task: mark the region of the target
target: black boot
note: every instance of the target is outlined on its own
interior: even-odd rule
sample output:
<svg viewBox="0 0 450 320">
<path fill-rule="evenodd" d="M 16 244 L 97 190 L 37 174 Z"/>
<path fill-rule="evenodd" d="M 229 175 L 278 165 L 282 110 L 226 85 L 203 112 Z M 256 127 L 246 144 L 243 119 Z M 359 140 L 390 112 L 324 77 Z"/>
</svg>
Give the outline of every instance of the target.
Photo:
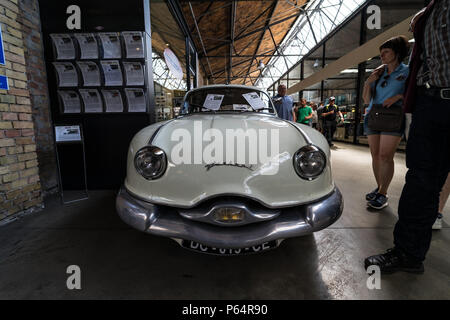
<svg viewBox="0 0 450 320">
<path fill-rule="evenodd" d="M 381 273 L 386 274 L 390 274 L 399 271 L 401 271 L 420 274 L 424 273 L 424 267 L 422 262 L 411 258 L 396 248 L 391 248 L 393 249 L 388 249 L 386 253 L 372 256 L 366 258 L 364 262 L 366 271 L 370 265 L 375 265 L 380 267 Z"/>
</svg>

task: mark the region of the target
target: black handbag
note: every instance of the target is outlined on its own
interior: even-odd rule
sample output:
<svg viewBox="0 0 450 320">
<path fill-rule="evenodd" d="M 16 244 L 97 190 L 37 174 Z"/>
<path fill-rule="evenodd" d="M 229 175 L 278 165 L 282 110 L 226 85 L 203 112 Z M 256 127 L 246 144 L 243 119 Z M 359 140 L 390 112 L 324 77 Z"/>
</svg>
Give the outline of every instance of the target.
<svg viewBox="0 0 450 320">
<path fill-rule="evenodd" d="M 397 103 L 385 108 L 382 104 L 373 104 L 371 109 L 368 115 L 368 125 L 369 129 L 373 131 L 390 132 L 400 132 L 402 128 L 404 116 L 403 111 L 402 104 Z M 373 94 L 374 99 L 376 94 L 376 89 L 379 79 L 375 82 L 375 86 Z"/>
</svg>

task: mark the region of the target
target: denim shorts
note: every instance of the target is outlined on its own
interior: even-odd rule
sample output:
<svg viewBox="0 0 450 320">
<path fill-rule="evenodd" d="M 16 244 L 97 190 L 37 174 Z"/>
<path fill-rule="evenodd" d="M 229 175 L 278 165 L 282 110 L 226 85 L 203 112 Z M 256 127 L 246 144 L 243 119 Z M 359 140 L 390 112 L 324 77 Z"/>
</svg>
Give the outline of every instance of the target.
<svg viewBox="0 0 450 320">
<path fill-rule="evenodd" d="M 401 129 L 399 131 L 389 132 L 375 131 L 370 129 L 368 125 L 368 114 L 366 114 L 366 116 L 364 118 L 364 133 L 366 136 L 371 135 L 386 135 L 402 137 L 404 133 L 405 129 L 405 117 L 403 117 Z"/>
</svg>

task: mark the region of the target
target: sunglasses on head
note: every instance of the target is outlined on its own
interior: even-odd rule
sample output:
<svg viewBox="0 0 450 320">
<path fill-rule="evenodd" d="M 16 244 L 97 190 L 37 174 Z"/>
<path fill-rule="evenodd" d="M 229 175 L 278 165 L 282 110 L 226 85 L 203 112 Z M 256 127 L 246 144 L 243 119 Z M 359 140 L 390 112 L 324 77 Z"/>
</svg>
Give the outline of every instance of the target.
<svg viewBox="0 0 450 320">
<path fill-rule="evenodd" d="M 386 87 L 388 83 L 387 80 L 389 79 L 390 75 L 386 75 L 384 78 L 384 80 L 381 84 L 381 87 L 384 88 Z"/>
</svg>

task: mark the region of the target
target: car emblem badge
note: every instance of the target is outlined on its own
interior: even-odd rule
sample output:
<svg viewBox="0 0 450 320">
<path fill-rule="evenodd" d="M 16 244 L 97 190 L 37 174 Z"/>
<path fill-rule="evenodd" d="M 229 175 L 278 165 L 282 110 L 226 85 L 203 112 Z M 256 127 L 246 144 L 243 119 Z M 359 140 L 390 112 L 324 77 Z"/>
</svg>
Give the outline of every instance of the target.
<svg viewBox="0 0 450 320">
<path fill-rule="evenodd" d="M 219 208 L 215 210 L 214 215 L 214 219 L 219 222 L 231 223 L 236 222 L 240 222 L 243 220 L 245 212 L 242 209 L 229 207 L 224 207 L 226 208 Z"/>
</svg>

